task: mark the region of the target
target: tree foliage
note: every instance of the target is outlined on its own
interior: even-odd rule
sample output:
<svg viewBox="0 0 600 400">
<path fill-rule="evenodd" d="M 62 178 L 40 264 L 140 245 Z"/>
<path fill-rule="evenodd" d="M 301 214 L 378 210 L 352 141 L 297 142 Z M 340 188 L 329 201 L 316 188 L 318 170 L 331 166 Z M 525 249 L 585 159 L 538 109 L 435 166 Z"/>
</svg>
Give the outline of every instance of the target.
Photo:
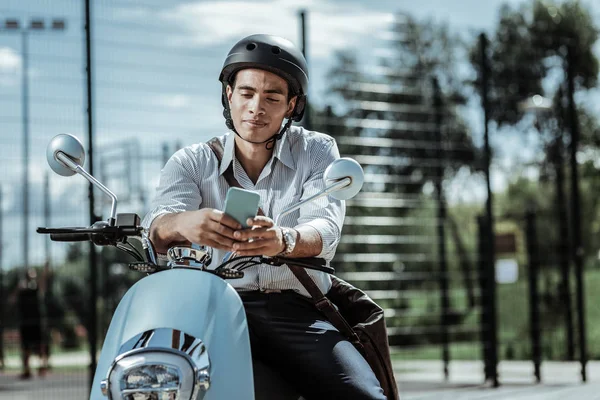
<svg viewBox="0 0 600 400">
<path fill-rule="evenodd" d="M 533 160 L 537 165 L 539 190 L 554 198 L 559 190 L 567 190 L 571 184 L 567 168 L 572 125 L 577 122 L 580 132 L 580 149 L 590 155 L 597 154 L 600 149 L 600 126 L 595 115 L 581 102 L 576 107 L 577 121 L 570 121 L 567 70 L 572 70 L 576 90 L 580 96 L 588 89 L 598 87 L 599 60 L 592 50 L 598 39 L 598 31 L 589 9 L 577 0 L 561 1 L 536 1 L 512 8 L 509 4 L 502 6 L 496 29 L 489 42 L 489 51 L 486 55 L 489 62 L 489 81 L 490 119 L 500 126 L 513 127 L 515 131 L 525 134 L 531 131 L 531 125 L 522 124 L 525 110 L 518 106 L 525 99 L 538 93 L 553 99 L 551 108 L 545 112 L 538 111 L 534 119 L 540 156 Z M 593 235 L 591 224 L 586 223 L 598 218 L 592 199 L 596 194 L 587 190 L 594 185 L 587 182 L 594 179 L 593 168 L 598 175 L 598 166 L 587 164 L 581 171 L 582 234 L 585 239 Z M 545 203 L 545 196 L 529 198 L 541 213 L 547 213 L 555 217 L 548 220 L 553 222 L 549 230 L 555 229 L 558 216 L 567 217 L 568 204 Z M 479 78 L 474 83 L 478 91 L 482 92 L 480 42 L 474 42 L 471 47 L 470 56 L 473 67 L 477 70 Z M 516 177 L 506 193 L 507 197 L 522 198 L 533 182 L 526 185 Z M 592 256 L 594 252 L 587 242 L 587 255 Z M 510 211 L 515 212 L 520 208 L 515 206 Z M 506 204 L 516 201 L 507 199 Z M 561 176 L 568 177 L 564 182 Z"/>
<path fill-rule="evenodd" d="M 501 7 L 499 19 L 494 33 L 489 40 L 487 56 L 489 64 L 489 77 L 488 94 L 490 105 L 490 119 L 500 125 L 514 125 L 522 119 L 524 112 L 519 106 L 520 102 L 529 97 L 538 94 L 543 94 L 543 80 L 548 77 L 550 72 L 557 68 L 564 70 L 567 62 L 572 63 L 578 88 L 591 88 L 596 86 L 598 73 L 598 61 L 593 52 L 593 47 L 598 37 L 598 30 L 594 24 L 590 11 L 577 0 L 570 0 L 560 3 L 553 1 L 537 1 L 513 7 L 506 4 Z M 470 59 L 473 67 L 478 73 L 478 79 L 473 82 L 479 93 L 482 89 L 482 55 L 479 41 L 471 46 Z M 570 50 L 571 56 L 567 57 Z"/>
<path fill-rule="evenodd" d="M 431 21 L 419 21 L 406 14 L 395 27 L 396 38 L 389 49 L 391 54 L 389 58 L 380 60 L 376 68 L 370 67 L 369 73 L 365 72 L 362 63 L 357 54 L 347 51 L 338 53 L 335 65 L 328 75 L 331 91 L 337 95 L 342 110 L 335 115 L 330 111 L 319 116 L 322 122 L 315 127 L 338 136 L 384 138 L 397 140 L 394 145 L 377 147 L 340 146 L 343 152 L 353 154 L 360 150 L 363 154 L 388 157 L 394 161 L 387 164 L 367 165 L 368 171 L 406 178 L 399 184 L 386 184 L 380 187 L 380 191 L 410 194 L 419 194 L 426 183 L 434 181 L 437 177 L 436 163 L 443 157 L 444 168 L 448 174 L 465 165 L 473 167 L 477 155 L 467 125 L 457 111 L 457 107 L 465 103 L 464 87 L 456 71 L 461 43 L 458 37 L 452 34 L 447 25 L 436 24 Z M 435 89 L 434 78 L 439 82 L 439 110 L 434 108 Z M 444 151 L 439 154 L 440 140 L 438 134 L 441 129 Z M 440 127 L 435 124 L 436 112 L 442 116 Z"/>
<path fill-rule="evenodd" d="M 440 24 L 430 20 L 418 20 L 409 15 L 401 15 L 394 27 L 394 40 L 390 40 L 386 49 L 388 56 L 377 60 L 376 66 L 362 54 L 348 51 L 338 53 L 335 64 L 328 77 L 331 92 L 335 94 L 336 109 L 329 108 L 317 114 L 315 128 L 337 137 L 341 154 L 356 157 L 370 177 L 363 188 L 364 202 L 353 201 L 348 209 L 349 222 L 344 225 L 344 235 L 372 235 L 373 239 L 383 236 L 396 238 L 399 242 L 387 244 L 371 242 L 343 242 L 338 248 L 339 254 L 368 253 L 376 257 L 381 253 L 399 255 L 394 263 L 343 263 L 344 269 L 409 271 L 439 271 L 436 242 L 437 231 L 435 185 L 442 180 L 451 179 L 460 168 L 477 169 L 478 152 L 468 127 L 459 110 L 466 104 L 468 90 L 459 71 L 464 54 L 464 47 L 460 38 L 452 32 L 447 24 Z M 354 217 L 394 217 L 395 224 L 354 223 Z M 415 287 L 429 288 L 439 285 L 432 274 L 432 279 L 406 284 Z M 389 200 L 390 206 L 384 207 L 373 204 L 379 200 Z M 386 282 L 390 289 L 397 289 L 398 282 Z M 464 256 L 459 264 L 468 268 L 469 262 Z M 460 240 L 464 232 L 454 236 L 450 240 Z M 411 306 L 400 303 L 398 307 Z"/>
<path fill-rule="evenodd" d="M 533 44 L 544 57 L 550 57 L 557 56 L 562 58 L 566 57 L 568 51 L 572 52 L 570 61 L 573 65 L 576 79 L 580 87 L 588 89 L 597 86 L 598 66 L 598 60 L 593 51 L 593 47 L 597 40 L 599 31 L 594 22 L 590 10 L 586 8 L 578 0 L 571 0 L 560 3 L 553 1 L 538 1 L 533 4 L 532 17 L 529 29 Z"/>
</svg>

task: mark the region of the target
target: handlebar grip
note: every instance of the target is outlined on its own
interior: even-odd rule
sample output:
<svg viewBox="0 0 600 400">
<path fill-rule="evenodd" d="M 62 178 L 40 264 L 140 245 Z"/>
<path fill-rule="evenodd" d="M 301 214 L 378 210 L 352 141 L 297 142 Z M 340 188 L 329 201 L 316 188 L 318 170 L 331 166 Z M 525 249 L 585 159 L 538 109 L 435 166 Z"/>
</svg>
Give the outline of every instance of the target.
<svg viewBox="0 0 600 400">
<path fill-rule="evenodd" d="M 89 241 L 90 239 L 90 234 L 86 233 L 54 233 L 49 235 L 52 241 L 64 242 L 68 242 Z"/>
</svg>

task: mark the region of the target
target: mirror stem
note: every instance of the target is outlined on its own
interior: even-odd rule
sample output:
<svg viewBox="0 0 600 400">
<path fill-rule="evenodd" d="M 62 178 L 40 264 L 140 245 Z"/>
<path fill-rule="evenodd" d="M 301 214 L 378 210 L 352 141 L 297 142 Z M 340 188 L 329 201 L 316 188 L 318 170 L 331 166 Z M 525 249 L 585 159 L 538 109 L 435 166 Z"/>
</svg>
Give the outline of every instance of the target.
<svg viewBox="0 0 600 400">
<path fill-rule="evenodd" d="M 64 164 L 69 168 L 81 175 L 94 185 L 98 187 L 102 191 L 110 197 L 112 201 L 110 217 L 109 222 L 110 226 L 114 226 L 116 218 L 117 196 L 112 192 L 100 182 L 97 180 L 80 166 L 71 160 L 64 152 L 58 151 L 55 156 L 58 160 Z"/>
<path fill-rule="evenodd" d="M 294 205 L 289 207 L 282 212 L 276 217 L 275 221 L 275 225 L 279 226 L 279 222 L 282 217 L 301 207 L 303 205 L 307 203 L 329 194 L 333 192 L 344 188 L 352 183 L 352 179 L 349 177 L 345 177 L 338 180 L 333 181 L 334 183 L 330 184 L 322 191 Z"/>
</svg>

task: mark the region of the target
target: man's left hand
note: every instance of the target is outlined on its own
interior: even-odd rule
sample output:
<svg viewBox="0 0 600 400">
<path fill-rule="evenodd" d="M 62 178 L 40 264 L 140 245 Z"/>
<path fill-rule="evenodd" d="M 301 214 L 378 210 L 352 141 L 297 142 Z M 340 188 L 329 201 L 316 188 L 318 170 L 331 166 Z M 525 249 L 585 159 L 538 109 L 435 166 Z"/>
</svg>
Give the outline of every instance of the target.
<svg viewBox="0 0 600 400">
<path fill-rule="evenodd" d="M 234 244 L 233 251 L 240 256 L 253 256 L 257 255 L 276 256 L 285 250 L 285 243 L 283 239 L 281 227 L 275 225 L 273 220 L 265 216 L 257 216 L 254 218 L 248 219 L 247 223 L 251 228 L 235 231 L 234 236 L 238 242 Z"/>
</svg>

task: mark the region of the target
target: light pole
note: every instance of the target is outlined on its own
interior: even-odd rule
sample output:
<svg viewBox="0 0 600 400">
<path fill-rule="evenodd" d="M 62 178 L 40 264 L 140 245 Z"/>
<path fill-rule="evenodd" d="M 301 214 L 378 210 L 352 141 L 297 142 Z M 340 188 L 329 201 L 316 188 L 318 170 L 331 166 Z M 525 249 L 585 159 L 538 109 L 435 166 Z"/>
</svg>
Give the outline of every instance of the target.
<svg viewBox="0 0 600 400">
<path fill-rule="evenodd" d="M 28 39 L 30 34 L 40 32 L 47 30 L 54 31 L 64 31 L 65 27 L 65 21 L 61 19 L 54 19 L 47 28 L 44 19 L 34 19 L 30 20 L 29 25 L 22 25 L 18 19 L 6 19 L 0 29 L 0 33 L 13 33 L 21 35 L 22 65 L 22 126 L 23 130 L 22 145 L 22 157 L 23 159 L 22 172 L 22 253 L 23 267 L 27 270 L 29 266 L 29 239 L 28 235 L 29 217 L 29 173 L 28 169 L 29 159 L 29 113 L 28 94 L 29 90 L 28 83 Z"/>
<path fill-rule="evenodd" d="M 2 188 L 0 185 L 0 371 L 4 370 L 5 366 L 4 353 L 4 340 L 3 342 L 4 329 L 3 328 L 5 324 L 4 315 L 4 282 L 3 253 L 3 209 L 2 192 Z"/>
</svg>

